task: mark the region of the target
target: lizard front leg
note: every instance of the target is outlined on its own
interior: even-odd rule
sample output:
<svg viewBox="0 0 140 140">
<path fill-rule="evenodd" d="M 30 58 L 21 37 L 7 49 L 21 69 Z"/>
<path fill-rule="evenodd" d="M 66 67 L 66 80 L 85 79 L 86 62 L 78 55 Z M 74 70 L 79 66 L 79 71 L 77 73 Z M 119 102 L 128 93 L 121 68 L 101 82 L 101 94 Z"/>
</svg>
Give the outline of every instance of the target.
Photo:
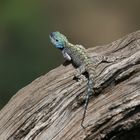
<svg viewBox="0 0 140 140">
<path fill-rule="evenodd" d="M 65 52 L 67 51 L 63 50 L 62 49 L 62 54 L 65 59 L 69 61 L 71 61 L 71 58 L 69 54 Z"/>
</svg>

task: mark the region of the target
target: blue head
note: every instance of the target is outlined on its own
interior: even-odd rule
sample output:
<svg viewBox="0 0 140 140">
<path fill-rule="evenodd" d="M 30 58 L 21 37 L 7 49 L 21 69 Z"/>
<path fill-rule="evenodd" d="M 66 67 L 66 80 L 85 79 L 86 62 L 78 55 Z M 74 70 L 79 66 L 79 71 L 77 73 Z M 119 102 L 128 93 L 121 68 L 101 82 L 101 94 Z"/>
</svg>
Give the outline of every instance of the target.
<svg viewBox="0 0 140 140">
<path fill-rule="evenodd" d="M 55 47 L 59 49 L 63 49 L 65 45 L 68 41 L 66 37 L 62 34 L 59 32 L 52 32 L 49 36 L 52 43 Z"/>
</svg>

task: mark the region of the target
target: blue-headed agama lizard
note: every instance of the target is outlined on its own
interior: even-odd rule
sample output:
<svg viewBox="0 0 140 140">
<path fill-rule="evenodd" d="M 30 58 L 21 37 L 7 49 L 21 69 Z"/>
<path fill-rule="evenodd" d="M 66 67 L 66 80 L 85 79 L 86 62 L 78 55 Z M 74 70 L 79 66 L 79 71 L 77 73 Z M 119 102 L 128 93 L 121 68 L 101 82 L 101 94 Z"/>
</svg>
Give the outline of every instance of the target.
<svg viewBox="0 0 140 140">
<path fill-rule="evenodd" d="M 94 82 L 94 80 L 95 68 L 92 60 L 87 53 L 85 48 L 81 45 L 75 45 L 71 44 L 65 36 L 59 32 L 52 32 L 49 37 L 52 43 L 56 48 L 60 49 L 62 53 L 64 58 L 69 61 L 73 60 L 72 61 L 77 68 L 75 74 L 74 74 L 76 78 L 80 78 L 81 74 L 84 74 L 82 73 L 87 72 L 88 74 L 87 94 L 85 98 L 85 100 L 84 111 L 82 120 L 81 125 L 84 129 L 85 128 L 83 124 L 85 117 L 86 112 L 89 100 L 89 98 L 94 92 L 93 88 Z"/>
</svg>

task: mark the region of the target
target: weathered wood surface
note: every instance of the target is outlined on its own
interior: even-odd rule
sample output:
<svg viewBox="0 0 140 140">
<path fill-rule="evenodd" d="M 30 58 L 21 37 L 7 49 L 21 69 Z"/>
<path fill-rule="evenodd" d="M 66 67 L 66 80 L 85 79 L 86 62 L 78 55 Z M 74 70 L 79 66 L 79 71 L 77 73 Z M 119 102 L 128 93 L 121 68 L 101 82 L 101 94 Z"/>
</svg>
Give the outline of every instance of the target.
<svg viewBox="0 0 140 140">
<path fill-rule="evenodd" d="M 140 130 L 140 31 L 128 35 L 108 45 L 95 47 L 88 50 L 90 56 L 95 58 L 100 55 L 108 55 L 112 60 L 112 56 L 117 56 L 118 58 L 115 62 L 109 63 L 101 63 L 96 66 L 97 74 L 95 78 L 95 85 L 94 87 L 96 92 L 95 96 L 91 97 L 84 123 L 86 127 L 85 131 L 80 125 L 83 113 L 83 98 L 86 93 L 86 87 L 87 81 L 83 81 L 82 83 L 78 82 L 72 77 L 75 69 L 71 64 L 62 65 L 43 76 L 40 77 L 19 91 L 0 112 L 0 140 L 94 140 L 98 139 L 109 140 L 115 140 L 130 139 L 134 140 L 140 138 L 140 134 L 138 133 Z"/>
</svg>

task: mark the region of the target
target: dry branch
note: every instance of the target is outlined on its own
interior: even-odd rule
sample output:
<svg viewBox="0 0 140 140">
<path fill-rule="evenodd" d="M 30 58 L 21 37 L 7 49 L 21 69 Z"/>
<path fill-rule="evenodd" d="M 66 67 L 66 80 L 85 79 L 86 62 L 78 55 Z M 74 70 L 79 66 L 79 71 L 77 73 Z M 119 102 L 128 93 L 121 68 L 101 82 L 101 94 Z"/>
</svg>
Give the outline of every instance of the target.
<svg viewBox="0 0 140 140">
<path fill-rule="evenodd" d="M 95 62 L 97 57 L 106 56 L 110 59 L 110 63 L 102 62 L 96 65 L 96 72 L 94 89 L 97 93 L 92 97 L 91 97 L 84 123 L 86 129 L 84 130 L 80 125 L 83 113 L 83 107 L 84 101 L 83 99 L 86 93 L 86 87 L 87 81 L 79 82 L 72 78 L 75 68 L 70 64 L 62 65 L 43 76 L 37 79 L 19 91 L 0 112 L 0 140 L 97 140 L 95 139 L 102 140 L 134 140 L 140 138 L 140 62 L 140 31 L 137 31 L 122 38 L 108 45 L 93 47 L 95 48 L 88 49 L 89 54 L 93 57 Z M 114 61 L 115 57 L 119 58 Z"/>
</svg>

